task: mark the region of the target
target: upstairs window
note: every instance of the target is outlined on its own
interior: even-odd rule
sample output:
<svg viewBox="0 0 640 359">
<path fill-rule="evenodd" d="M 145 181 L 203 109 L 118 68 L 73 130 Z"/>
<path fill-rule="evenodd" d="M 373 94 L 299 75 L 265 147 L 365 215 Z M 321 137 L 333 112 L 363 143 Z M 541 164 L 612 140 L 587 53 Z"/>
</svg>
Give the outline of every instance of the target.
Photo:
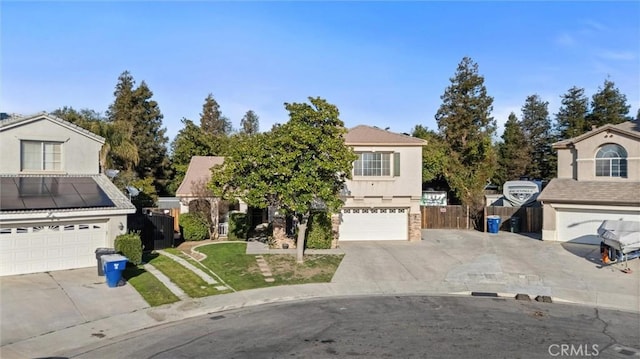
<svg viewBox="0 0 640 359">
<path fill-rule="evenodd" d="M 354 176 L 400 176 L 400 157 L 398 153 L 366 152 L 357 153 L 358 158 L 354 163 Z"/>
<path fill-rule="evenodd" d="M 58 142 L 30 141 L 21 141 L 21 171 L 60 171 L 62 168 L 62 144 Z"/>
<path fill-rule="evenodd" d="M 623 147 L 616 144 L 608 144 L 601 147 L 596 154 L 596 160 L 595 171 L 597 177 L 627 177 L 627 154 Z"/>
</svg>

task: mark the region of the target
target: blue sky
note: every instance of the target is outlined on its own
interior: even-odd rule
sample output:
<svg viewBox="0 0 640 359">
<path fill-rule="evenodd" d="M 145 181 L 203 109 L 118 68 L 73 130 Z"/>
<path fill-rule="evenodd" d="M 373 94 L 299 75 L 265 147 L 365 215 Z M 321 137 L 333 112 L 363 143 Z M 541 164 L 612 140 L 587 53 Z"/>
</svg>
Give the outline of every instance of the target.
<svg viewBox="0 0 640 359">
<path fill-rule="evenodd" d="M 527 95 L 537 94 L 549 103 L 550 112 L 555 114 L 560 104 L 560 96 L 573 86 L 583 87 L 590 98 L 609 77 L 626 97 L 634 117 L 640 104 L 640 2 L 541 2 L 426 1 L 418 2 L 315 2 L 119 1 L 26 2 L 0 1 L 1 59 L 0 112 L 28 114 L 68 106 L 93 109 L 104 114 L 112 100 L 118 75 L 128 69 L 138 84 L 144 80 L 152 90 L 162 112 L 170 141 L 182 127 L 182 117 L 198 121 L 205 97 L 211 92 L 236 128 L 246 110 L 254 110 L 260 118 L 260 130 L 267 130 L 275 123 L 288 121 L 283 102 L 305 102 L 308 96 L 321 96 L 337 106 L 347 127 L 366 124 L 408 133 L 417 123 L 437 130 L 434 116 L 441 102 L 440 98 L 462 57 L 469 56 L 478 64 L 489 95 L 495 98 L 493 115 L 500 126 L 512 110 L 518 115 Z"/>
</svg>

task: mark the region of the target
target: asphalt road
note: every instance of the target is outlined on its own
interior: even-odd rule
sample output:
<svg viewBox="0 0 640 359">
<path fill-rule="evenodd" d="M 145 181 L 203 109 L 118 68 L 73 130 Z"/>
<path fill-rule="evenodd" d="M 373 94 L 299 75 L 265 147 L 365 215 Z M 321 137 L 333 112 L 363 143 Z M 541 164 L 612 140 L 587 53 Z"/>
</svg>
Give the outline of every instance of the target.
<svg viewBox="0 0 640 359">
<path fill-rule="evenodd" d="M 333 358 L 355 357 L 368 358 L 520 358 L 587 357 L 612 358 L 640 358 L 640 314 L 620 311 L 588 308 L 584 306 L 520 301 L 502 298 L 471 297 L 379 296 L 304 301 L 295 303 L 276 304 L 218 313 L 143 330 L 120 338 L 106 339 L 101 344 L 76 350 L 72 353 L 55 353 L 59 356 L 78 358 Z"/>
</svg>

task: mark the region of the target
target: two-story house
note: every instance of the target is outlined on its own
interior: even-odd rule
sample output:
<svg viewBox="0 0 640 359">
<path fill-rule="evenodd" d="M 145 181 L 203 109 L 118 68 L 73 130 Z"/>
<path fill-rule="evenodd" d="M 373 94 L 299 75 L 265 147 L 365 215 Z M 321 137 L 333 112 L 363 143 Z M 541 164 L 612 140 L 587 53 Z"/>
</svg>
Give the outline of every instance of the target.
<svg viewBox="0 0 640 359">
<path fill-rule="evenodd" d="M 424 140 L 406 135 L 391 132 L 374 127 L 360 125 L 349 130 L 345 138 L 345 143 L 353 148 L 358 157 L 353 165 L 352 179 L 346 182 L 345 203 L 339 215 L 339 241 L 362 240 L 421 240 L 421 230 L 420 201 L 422 193 L 422 147 L 427 144 Z"/>
<path fill-rule="evenodd" d="M 543 227 L 542 234 L 543 240 L 596 244 L 601 243 L 596 230 L 604 220 L 627 220 L 640 221 L 640 128 L 634 120 L 615 125 L 605 125 L 573 138 L 552 144 L 558 155 L 557 178 L 553 179 L 538 196 L 538 200 L 543 204 Z"/>
<path fill-rule="evenodd" d="M 127 231 L 127 214 L 135 212 L 135 208 L 124 194 L 104 175 L 99 172 L 99 153 L 105 139 L 70 123 L 45 113 L 41 113 L 31 116 L 0 119 L 0 276 L 96 266 L 95 249 L 102 247 L 113 247 L 115 237 Z"/>
</svg>

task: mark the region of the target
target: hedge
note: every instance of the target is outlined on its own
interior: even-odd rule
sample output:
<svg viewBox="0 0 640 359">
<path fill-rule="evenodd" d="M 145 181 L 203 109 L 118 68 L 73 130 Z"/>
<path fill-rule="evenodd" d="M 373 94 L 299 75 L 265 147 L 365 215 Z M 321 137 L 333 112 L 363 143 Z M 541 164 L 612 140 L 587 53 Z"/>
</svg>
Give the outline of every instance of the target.
<svg viewBox="0 0 640 359">
<path fill-rule="evenodd" d="M 202 216 L 198 214 L 187 213 L 180 216 L 180 225 L 182 233 L 184 240 L 189 241 L 198 241 L 206 239 L 209 235 L 209 230 L 208 225 L 206 221 Z"/>
<path fill-rule="evenodd" d="M 306 243 L 306 248 L 313 249 L 330 249 L 332 241 L 332 226 L 330 214 L 323 212 L 319 213 L 313 213 L 309 220 L 309 228 Z"/>
<path fill-rule="evenodd" d="M 238 212 L 234 212 L 229 214 L 228 235 L 228 240 L 246 240 L 248 235 L 249 227 L 248 215 L 246 213 Z"/>
<path fill-rule="evenodd" d="M 116 252 L 122 253 L 132 264 L 137 265 L 141 264 L 142 260 L 142 252 L 143 254 L 142 242 L 139 233 L 129 233 L 127 234 L 122 234 L 117 236 L 114 243 L 114 247 Z"/>
</svg>

